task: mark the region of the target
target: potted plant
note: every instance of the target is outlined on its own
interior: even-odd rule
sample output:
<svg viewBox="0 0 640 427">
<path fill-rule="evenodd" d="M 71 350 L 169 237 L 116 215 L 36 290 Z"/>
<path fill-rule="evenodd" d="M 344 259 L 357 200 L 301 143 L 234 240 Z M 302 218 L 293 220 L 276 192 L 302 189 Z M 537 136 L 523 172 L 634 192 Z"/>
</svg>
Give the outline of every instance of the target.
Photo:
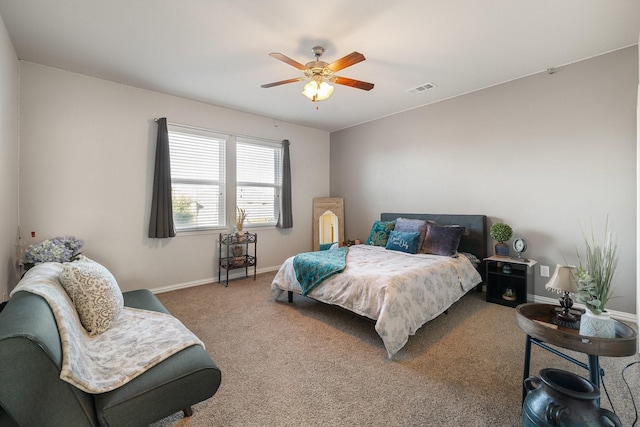
<svg viewBox="0 0 640 427">
<path fill-rule="evenodd" d="M 505 242 L 511 238 L 513 234 L 512 228 L 508 225 L 504 223 L 496 223 L 491 226 L 489 235 L 498 242 L 495 246 L 495 251 L 497 256 L 509 257 L 509 246 Z"/>
<path fill-rule="evenodd" d="M 245 209 L 239 208 L 237 208 L 237 211 L 235 219 L 235 223 L 238 234 L 241 234 L 243 231 L 243 225 L 245 220 L 247 216 Z"/>
<path fill-rule="evenodd" d="M 615 329 L 613 321 L 605 309 L 606 305 L 613 293 L 612 283 L 618 259 L 617 252 L 617 245 L 615 238 L 611 232 L 607 221 L 604 232 L 604 239 L 601 245 L 597 243 L 593 229 L 588 237 L 583 231 L 585 247 L 584 264 L 582 259 L 578 253 L 580 262 L 576 270 L 577 288 L 577 301 L 585 304 L 587 311 L 581 316 L 580 335 L 596 336 L 608 338 L 615 338 Z"/>
</svg>

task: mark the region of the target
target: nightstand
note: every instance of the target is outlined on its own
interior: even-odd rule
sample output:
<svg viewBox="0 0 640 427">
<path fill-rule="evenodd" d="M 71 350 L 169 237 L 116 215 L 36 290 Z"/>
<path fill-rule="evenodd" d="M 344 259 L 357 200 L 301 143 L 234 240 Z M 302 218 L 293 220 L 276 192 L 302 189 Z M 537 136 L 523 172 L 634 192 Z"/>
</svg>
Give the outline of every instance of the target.
<svg viewBox="0 0 640 427">
<path fill-rule="evenodd" d="M 531 259 L 504 257 L 492 256 L 484 259 L 485 265 L 486 297 L 486 301 L 512 307 L 527 302 L 527 294 L 533 294 L 533 285 L 534 281 L 533 272 L 533 268 L 537 261 Z"/>
</svg>

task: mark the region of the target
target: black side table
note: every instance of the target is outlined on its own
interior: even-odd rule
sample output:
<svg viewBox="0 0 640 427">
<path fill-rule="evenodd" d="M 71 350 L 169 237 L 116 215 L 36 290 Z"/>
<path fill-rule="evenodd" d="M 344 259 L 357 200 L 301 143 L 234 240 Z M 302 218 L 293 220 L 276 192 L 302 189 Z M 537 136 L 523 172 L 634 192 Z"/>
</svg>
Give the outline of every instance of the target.
<svg viewBox="0 0 640 427">
<path fill-rule="evenodd" d="M 637 347 L 637 331 L 626 324 L 615 320 L 616 338 L 603 338 L 580 335 L 578 330 L 557 326 L 551 322 L 561 307 L 549 304 L 532 303 L 520 304 L 516 309 L 516 317 L 518 325 L 526 335 L 523 376 L 523 401 L 526 394 L 524 380 L 529 377 L 531 349 L 531 344 L 534 344 L 588 370 L 590 381 L 600 388 L 600 369 L 599 356 L 622 357 L 635 355 Z M 546 343 L 582 353 L 588 354 L 588 365 L 545 344 Z"/>
</svg>

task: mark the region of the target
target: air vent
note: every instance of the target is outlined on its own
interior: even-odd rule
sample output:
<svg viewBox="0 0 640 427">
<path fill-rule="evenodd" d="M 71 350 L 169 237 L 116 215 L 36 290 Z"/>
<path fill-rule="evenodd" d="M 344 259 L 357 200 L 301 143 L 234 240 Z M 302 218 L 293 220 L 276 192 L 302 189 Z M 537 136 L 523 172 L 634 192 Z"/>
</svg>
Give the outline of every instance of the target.
<svg viewBox="0 0 640 427">
<path fill-rule="evenodd" d="M 436 87 L 436 85 L 432 83 L 427 83 L 420 86 L 406 90 L 408 93 L 413 94 L 424 92 L 428 90 L 432 89 Z"/>
</svg>

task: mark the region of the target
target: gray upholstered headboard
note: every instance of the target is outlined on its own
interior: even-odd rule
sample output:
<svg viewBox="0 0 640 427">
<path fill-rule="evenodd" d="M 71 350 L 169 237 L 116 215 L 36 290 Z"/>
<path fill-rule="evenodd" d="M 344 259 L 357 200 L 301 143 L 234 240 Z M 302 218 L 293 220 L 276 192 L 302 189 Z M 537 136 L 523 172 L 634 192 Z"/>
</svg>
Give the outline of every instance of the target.
<svg viewBox="0 0 640 427">
<path fill-rule="evenodd" d="M 380 218 L 383 221 L 391 221 L 401 217 L 411 219 L 421 219 L 435 222 L 441 225 L 458 225 L 463 226 L 467 229 L 468 234 L 462 237 L 459 247 L 459 251 L 472 253 L 482 261 L 487 255 L 488 234 L 487 231 L 487 219 L 485 215 L 465 215 L 443 214 L 421 214 L 399 213 L 381 213 Z"/>
</svg>

